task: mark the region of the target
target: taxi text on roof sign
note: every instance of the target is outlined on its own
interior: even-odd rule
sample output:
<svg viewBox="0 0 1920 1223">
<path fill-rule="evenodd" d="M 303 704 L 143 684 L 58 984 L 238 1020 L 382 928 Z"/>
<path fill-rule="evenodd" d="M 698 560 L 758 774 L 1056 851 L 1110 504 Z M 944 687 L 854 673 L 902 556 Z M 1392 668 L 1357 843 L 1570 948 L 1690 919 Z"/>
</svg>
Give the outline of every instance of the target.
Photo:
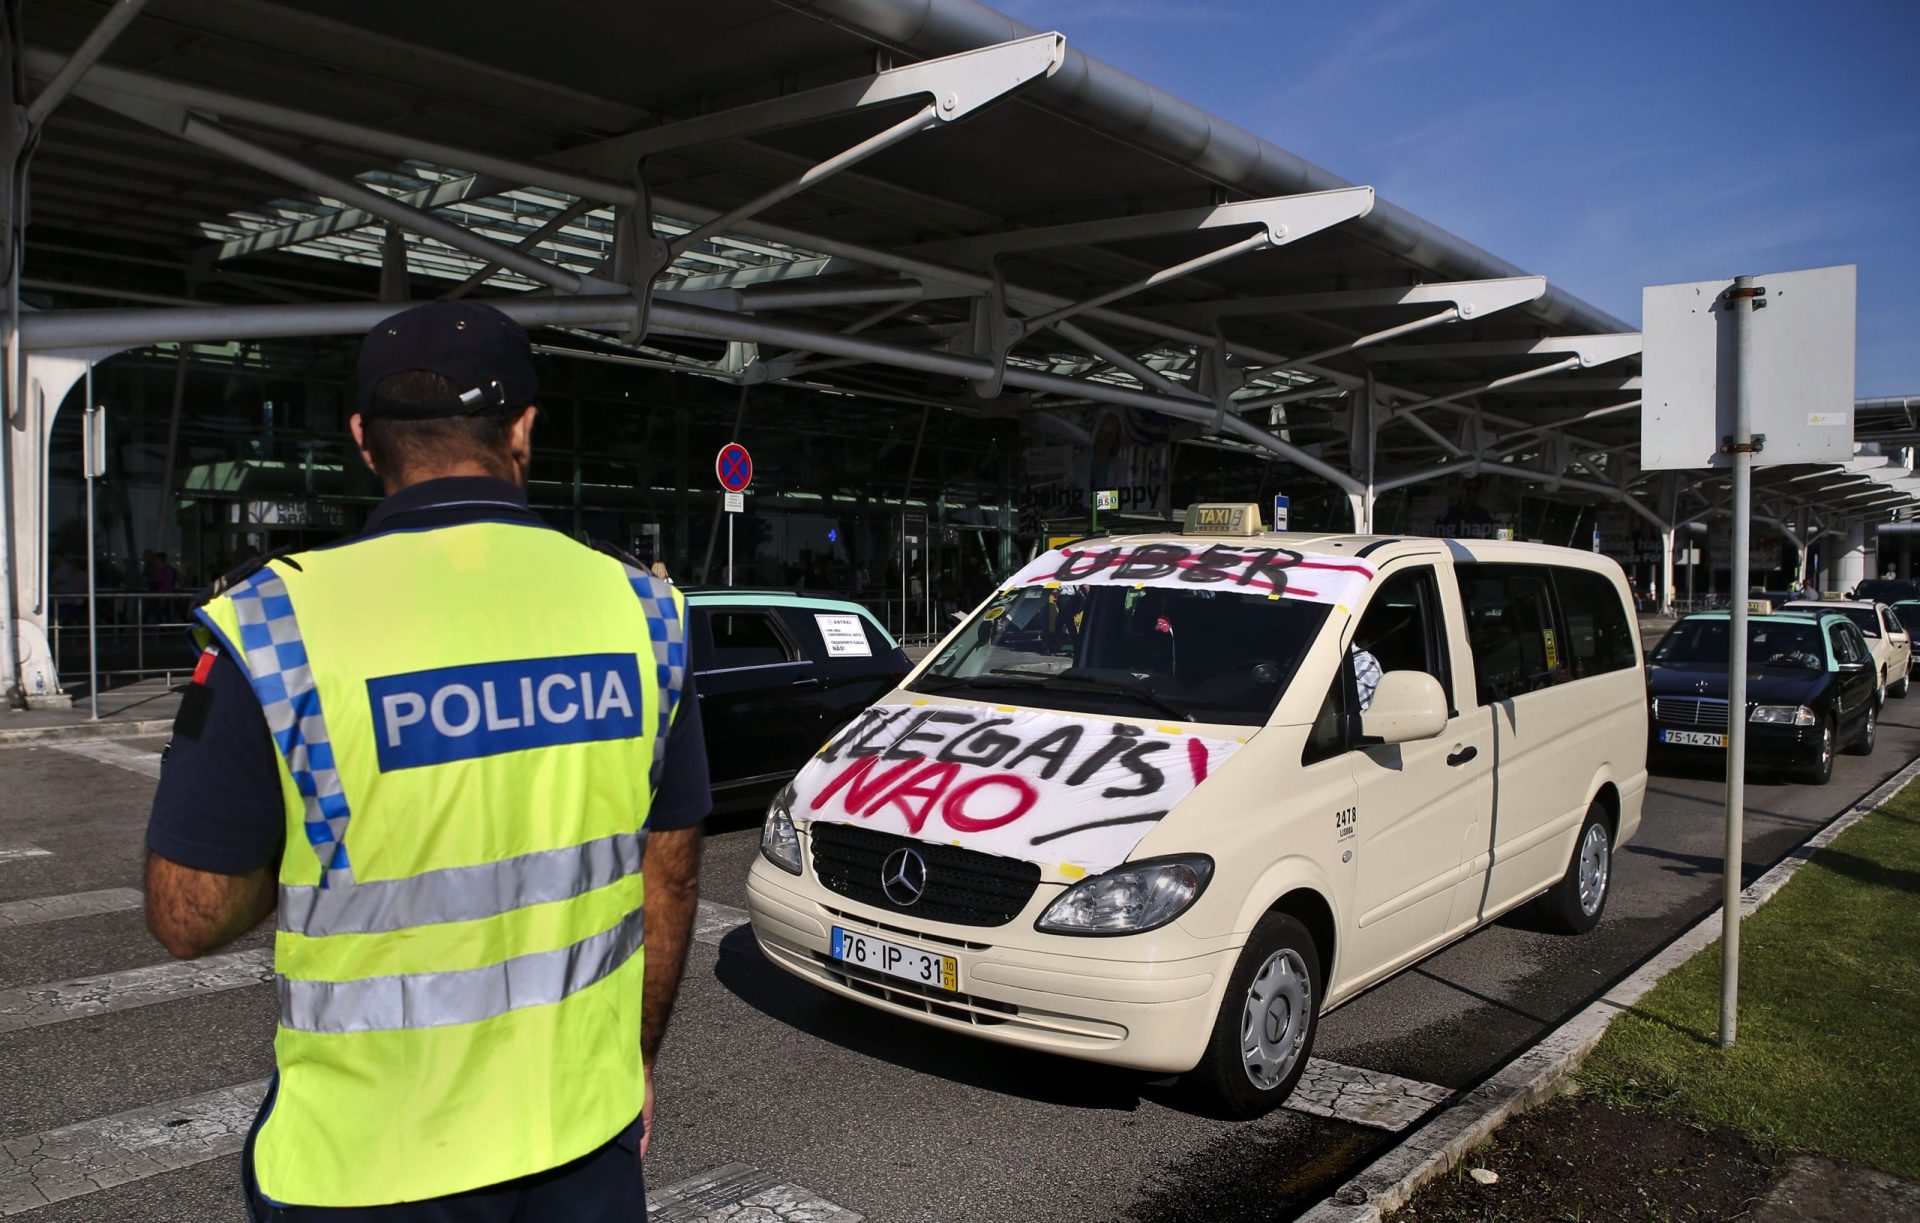
<svg viewBox="0 0 1920 1223">
<path fill-rule="evenodd" d="M 1262 526 L 1258 505 L 1251 503 L 1204 503 L 1188 506 L 1182 533 L 1189 535 L 1246 536 L 1260 533 Z"/>
</svg>

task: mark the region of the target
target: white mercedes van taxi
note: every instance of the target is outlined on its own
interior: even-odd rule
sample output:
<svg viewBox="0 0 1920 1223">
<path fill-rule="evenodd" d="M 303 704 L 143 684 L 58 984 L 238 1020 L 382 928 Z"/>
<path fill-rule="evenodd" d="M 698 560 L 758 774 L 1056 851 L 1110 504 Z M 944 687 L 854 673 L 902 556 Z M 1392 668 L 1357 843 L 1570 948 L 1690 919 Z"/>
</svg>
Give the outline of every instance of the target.
<svg viewBox="0 0 1920 1223">
<path fill-rule="evenodd" d="M 1319 1015 L 1510 909 L 1534 901 L 1545 923 L 1574 934 L 1594 927 L 1607 899 L 1613 851 L 1637 830 L 1646 783 L 1647 712 L 1637 625 L 1621 569 L 1599 554 L 1522 543 L 1262 532 L 1257 505 L 1192 506 L 1182 533 L 1086 539 L 1039 556 L 989 599 L 897 688 L 832 739 L 772 803 L 749 882 L 751 925 L 772 962 L 828 990 L 943 1029 L 1141 1070 L 1184 1075 L 1220 1113 L 1250 1118 L 1282 1103 L 1305 1068 Z"/>
</svg>

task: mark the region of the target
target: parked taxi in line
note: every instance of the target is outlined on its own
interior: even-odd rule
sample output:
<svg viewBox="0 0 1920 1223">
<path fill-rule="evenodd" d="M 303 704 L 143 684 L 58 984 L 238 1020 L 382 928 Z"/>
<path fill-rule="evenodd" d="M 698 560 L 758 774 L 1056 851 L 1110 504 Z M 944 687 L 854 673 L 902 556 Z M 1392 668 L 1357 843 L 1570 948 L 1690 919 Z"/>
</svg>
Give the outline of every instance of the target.
<svg viewBox="0 0 1920 1223">
<path fill-rule="evenodd" d="M 1819 785 L 1830 779 L 1836 750 L 1870 755 L 1875 741 L 1879 700 L 1878 666 L 1862 633 L 1847 616 L 1790 610 L 1752 616 L 1748 619 L 1747 766 L 1750 773 L 1783 766 L 1799 781 Z M 1647 671 L 1652 754 L 1671 758 L 1702 757 L 1724 759 L 1729 725 L 1728 674 L 1732 622 L 1725 611 L 1688 615 L 1674 624 L 1649 654 Z"/>
<path fill-rule="evenodd" d="M 1777 611 L 1841 615 L 1855 624 L 1866 639 L 1872 653 L 1881 702 L 1888 695 L 1903 699 L 1909 691 L 1912 656 L 1910 637 L 1903 624 L 1887 604 L 1865 600 L 1798 600 L 1781 605 Z"/>
<path fill-rule="evenodd" d="M 753 930 L 772 962 L 831 991 L 946 1030 L 1158 1073 L 1182 1073 L 1225 1115 L 1254 1116 L 1283 1102 L 1305 1067 L 1320 1015 L 1502 913 L 1532 901 L 1546 923 L 1576 933 L 1595 926 L 1607 901 L 1613 851 L 1637 830 L 1646 783 L 1647 711 L 1637 628 L 1621 569 L 1600 555 L 1534 544 L 1263 532 L 1255 505 L 1190 507 L 1184 533 L 1103 537 L 1048 551 L 1019 572 L 892 692 L 831 740 L 772 804 L 748 887 Z"/>
</svg>

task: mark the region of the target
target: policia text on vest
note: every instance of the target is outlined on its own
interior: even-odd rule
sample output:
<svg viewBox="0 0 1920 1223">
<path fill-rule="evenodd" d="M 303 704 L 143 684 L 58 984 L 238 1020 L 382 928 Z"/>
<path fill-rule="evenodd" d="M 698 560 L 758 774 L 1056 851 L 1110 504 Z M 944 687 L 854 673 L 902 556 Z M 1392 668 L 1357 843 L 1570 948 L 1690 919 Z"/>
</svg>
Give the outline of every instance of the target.
<svg viewBox="0 0 1920 1223">
<path fill-rule="evenodd" d="M 638 666 L 633 655 L 600 654 L 479 664 L 372 679 L 366 685 L 380 722 L 379 765 L 383 772 L 530 748 L 636 737 L 641 728 L 631 695 L 639 690 Z"/>
</svg>

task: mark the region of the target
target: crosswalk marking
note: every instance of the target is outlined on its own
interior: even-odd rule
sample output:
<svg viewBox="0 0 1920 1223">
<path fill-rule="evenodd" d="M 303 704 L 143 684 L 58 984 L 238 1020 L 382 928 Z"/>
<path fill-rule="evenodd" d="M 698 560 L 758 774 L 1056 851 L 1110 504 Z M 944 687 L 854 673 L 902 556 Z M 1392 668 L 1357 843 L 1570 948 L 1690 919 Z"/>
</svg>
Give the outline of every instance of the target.
<svg viewBox="0 0 1920 1223">
<path fill-rule="evenodd" d="M 648 1194 L 647 1206 L 650 1223 L 790 1223 L 858 1223 L 866 1217 L 831 1202 L 802 1187 L 780 1181 L 777 1176 L 744 1163 L 727 1163 Z"/>
<path fill-rule="evenodd" d="M 696 941 L 717 947 L 727 935 L 748 922 L 748 915 L 745 909 L 706 900 L 699 900 L 691 937 Z"/>
<path fill-rule="evenodd" d="M 38 857 L 51 856 L 51 851 L 33 846 L 17 846 L 15 847 L 0 847 L 0 863 Z"/>
<path fill-rule="evenodd" d="M 136 1008 L 190 996 L 272 982 L 272 950 L 263 948 L 203 958 L 198 960 L 158 964 L 124 971 L 0 991 L 0 1033 L 29 1029 L 78 1018 Z"/>
<path fill-rule="evenodd" d="M 0 1142 L 0 1216 L 15 1214 L 238 1152 L 265 1092 L 265 1079 Z"/>
<path fill-rule="evenodd" d="M 143 902 L 141 891 L 131 888 L 113 888 L 101 890 L 0 903 L 0 928 L 23 926 L 140 908 Z"/>
<path fill-rule="evenodd" d="M 1454 1094 L 1450 1088 L 1312 1057 L 1285 1106 L 1290 1110 L 1336 1119 L 1396 1133 L 1402 1131 Z"/>
<path fill-rule="evenodd" d="M 158 752 L 107 739 L 97 739 L 48 743 L 51 749 L 87 758 L 155 779 L 160 776 L 161 758 Z"/>
</svg>

